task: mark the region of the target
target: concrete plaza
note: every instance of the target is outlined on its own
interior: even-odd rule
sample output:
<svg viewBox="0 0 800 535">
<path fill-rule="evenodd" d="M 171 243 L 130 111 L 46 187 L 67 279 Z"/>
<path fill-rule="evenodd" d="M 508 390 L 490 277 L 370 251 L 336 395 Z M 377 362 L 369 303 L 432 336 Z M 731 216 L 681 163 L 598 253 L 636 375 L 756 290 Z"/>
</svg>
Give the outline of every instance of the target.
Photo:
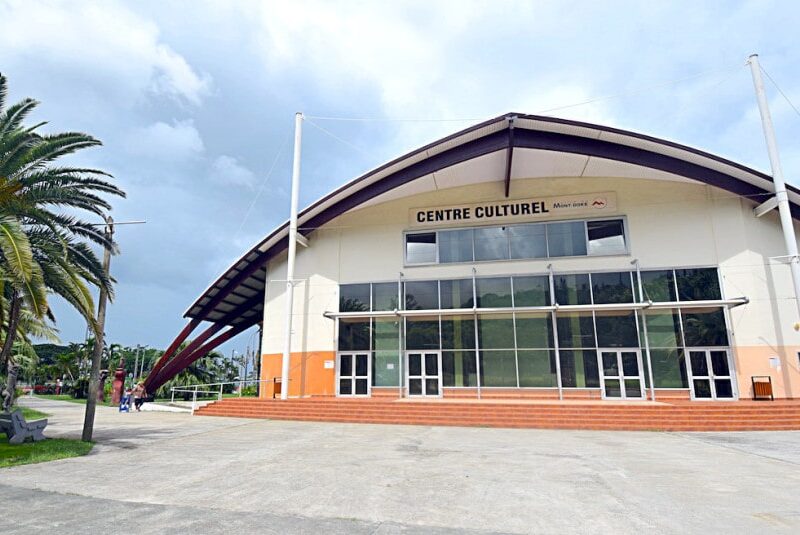
<svg viewBox="0 0 800 535">
<path fill-rule="evenodd" d="M 95 451 L 85 457 L 0 470 L 0 509 L 5 532 L 28 533 L 46 530 L 68 533 L 116 530 L 140 534 L 169 532 L 318 533 L 444 533 L 457 532 L 556 533 L 561 532 L 618 533 L 800 532 L 800 432 L 707 433 L 594 432 L 312 423 L 218 418 L 156 412 L 120 414 L 113 409 L 98 407 Z M 22 403 L 52 414 L 46 435 L 79 437 L 83 405 L 26 398 Z"/>
</svg>

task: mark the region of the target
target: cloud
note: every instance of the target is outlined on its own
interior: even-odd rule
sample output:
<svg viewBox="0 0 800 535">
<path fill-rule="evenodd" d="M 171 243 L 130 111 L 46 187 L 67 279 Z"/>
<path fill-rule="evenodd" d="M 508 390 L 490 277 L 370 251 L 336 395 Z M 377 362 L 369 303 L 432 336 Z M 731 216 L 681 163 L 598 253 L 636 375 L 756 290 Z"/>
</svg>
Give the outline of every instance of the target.
<svg viewBox="0 0 800 535">
<path fill-rule="evenodd" d="M 0 5 L 0 50 L 15 50 L 18 59 L 36 64 L 36 68 L 50 72 L 65 70 L 71 78 L 83 74 L 87 80 L 102 80 L 100 86 L 130 106 L 146 92 L 165 95 L 196 106 L 210 90 L 211 78 L 206 74 L 199 74 L 171 47 L 161 42 L 158 26 L 134 13 L 118 2 L 71 2 L 11 0 Z"/>
<path fill-rule="evenodd" d="M 129 135 L 126 143 L 129 152 L 134 155 L 145 156 L 150 159 L 175 162 L 198 157 L 205 151 L 204 143 L 198 131 L 191 120 L 176 121 L 171 124 L 158 122 L 142 128 L 137 128 Z"/>
<path fill-rule="evenodd" d="M 225 155 L 215 158 L 211 165 L 211 179 L 220 184 L 227 185 L 244 186 L 250 189 L 254 188 L 255 177 L 254 173 L 245 167 L 239 164 L 236 158 Z"/>
</svg>

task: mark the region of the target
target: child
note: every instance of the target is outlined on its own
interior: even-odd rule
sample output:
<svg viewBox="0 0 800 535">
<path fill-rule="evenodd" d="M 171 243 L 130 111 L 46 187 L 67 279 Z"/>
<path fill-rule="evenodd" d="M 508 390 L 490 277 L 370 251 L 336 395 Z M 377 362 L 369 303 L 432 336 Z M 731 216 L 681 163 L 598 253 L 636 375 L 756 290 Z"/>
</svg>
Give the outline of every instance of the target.
<svg viewBox="0 0 800 535">
<path fill-rule="evenodd" d="M 119 412 L 129 412 L 130 408 L 131 390 L 130 388 L 127 388 L 120 400 Z"/>
</svg>

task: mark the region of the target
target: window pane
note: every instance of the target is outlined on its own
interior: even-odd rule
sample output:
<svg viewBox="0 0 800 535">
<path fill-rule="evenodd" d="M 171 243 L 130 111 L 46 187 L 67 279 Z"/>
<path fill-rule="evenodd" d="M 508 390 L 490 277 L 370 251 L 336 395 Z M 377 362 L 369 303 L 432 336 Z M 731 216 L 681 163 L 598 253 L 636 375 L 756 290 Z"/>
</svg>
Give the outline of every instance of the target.
<svg viewBox="0 0 800 535">
<path fill-rule="evenodd" d="M 340 355 L 340 366 L 339 373 L 341 377 L 353 376 L 353 365 L 352 367 L 353 355 Z"/>
<path fill-rule="evenodd" d="M 682 311 L 684 333 L 687 346 L 727 346 L 728 342 L 727 331 L 723 309 L 717 308 L 715 309 L 686 309 Z"/>
<path fill-rule="evenodd" d="M 339 312 L 358 312 L 370 310 L 370 284 L 352 284 L 340 285 L 340 293 Z"/>
<path fill-rule="evenodd" d="M 406 348 L 414 350 L 425 349 L 439 349 L 440 345 L 439 334 L 439 321 L 437 317 L 429 317 L 410 317 L 406 318 Z"/>
<path fill-rule="evenodd" d="M 599 347 L 639 347 L 639 342 L 634 311 L 596 311 L 595 318 L 597 333 L 597 342 Z"/>
<path fill-rule="evenodd" d="M 519 377 L 520 387 L 557 387 L 555 359 L 555 352 L 550 350 L 540 350 L 536 351 L 526 350 L 519 350 L 517 353 L 519 369 Z"/>
<path fill-rule="evenodd" d="M 372 310 L 379 311 L 394 310 L 399 308 L 398 301 L 398 283 L 394 282 L 390 283 L 372 283 Z"/>
<path fill-rule="evenodd" d="M 418 353 L 408 354 L 408 376 L 420 376 L 422 373 L 422 354 Z"/>
<path fill-rule="evenodd" d="M 442 349 L 475 349 L 475 325 L 473 316 L 442 316 L 441 320 L 442 338 Z"/>
<path fill-rule="evenodd" d="M 582 221 L 574 222 L 552 223 L 547 224 L 547 233 L 548 251 L 550 257 L 573 256 L 583 256 L 587 254 L 586 246 L 585 223 Z"/>
<path fill-rule="evenodd" d="M 730 376 L 730 370 L 728 364 L 728 355 L 726 351 L 711 351 L 710 356 L 714 375 L 721 376 Z"/>
<path fill-rule="evenodd" d="M 399 340 L 400 332 L 398 320 L 391 318 L 374 318 L 372 339 L 373 351 L 373 386 L 398 386 L 400 382 L 399 368 L 400 358 Z"/>
<path fill-rule="evenodd" d="M 442 360 L 443 386 L 454 387 L 474 387 L 477 385 L 476 378 L 476 353 L 473 351 L 442 351 Z"/>
<path fill-rule="evenodd" d="M 352 395 L 352 379 L 341 379 L 339 383 L 340 384 L 339 391 L 341 395 Z"/>
<path fill-rule="evenodd" d="M 688 382 L 684 354 L 682 349 L 676 348 L 670 349 L 650 349 L 650 357 L 652 362 L 654 386 L 657 388 L 688 388 Z"/>
<path fill-rule="evenodd" d="M 396 349 L 395 351 L 375 351 L 373 354 L 373 386 L 400 386 L 399 364 L 400 362 L 398 358 L 399 353 Z"/>
<path fill-rule="evenodd" d="M 592 350 L 584 351 L 563 351 L 560 352 L 560 363 L 562 382 L 562 386 L 566 388 L 596 388 L 600 386 L 596 352 Z"/>
<path fill-rule="evenodd" d="M 733 396 L 732 384 L 730 379 L 725 379 L 721 380 L 714 380 L 716 395 L 719 398 L 732 398 Z"/>
<path fill-rule="evenodd" d="M 654 302 L 671 302 L 677 300 L 674 283 L 674 276 L 672 270 L 664 270 L 660 271 L 641 271 L 641 277 L 644 294 L 644 300 L 650 299 Z"/>
<path fill-rule="evenodd" d="M 482 278 L 476 279 L 477 306 L 480 308 L 501 307 L 512 307 L 511 285 L 509 277 L 497 277 L 495 278 Z"/>
<path fill-rule="evenodd" d="M 633 296 L 631 276 L 630 272 L 615 272 L 611 273 L 591 273 L 592 291 L 595 304 L 620 303 L 629 303 L 633 301 Z"/>
<path fill-rule="evenodd" d="M 425 354 L 425 375 L 430 376 L 438 376 L 439 374 L 438 354 L 434 353 Z"/>
<path fill-rule="evenodd" d="M 716 268 L 698 268 L 696 269 L 682 269 L 676 270 L 676 274 L 679 300 L 683 301 L 704 300 L 716 300 L 721 299 L 721 293 L 719 285 L 719 280 Z"/>
<path fill-rule="evenodd" d="M 368 392 L 368 388 L 367 379 L 357 379 L 355 382 L 356 386 L 355 395 L 366 395 Z"/>
<path fill-rule="evenodd" d="M 479 343 L 481 349 L 514 349 L 514 328 L 512 314 L 499 314 L 497 315 L 486 315 L 478 317 Z"/>
<path fill-rule="evenodd" d="M 515 352 L 511 350 L 505 351 L 480 351 L 480 363 L 481 385 L 488 387 L 517 387 L 516 366 Z"/>
<path fill-rule="evenodd" d="M 516 338 L 518 348 L 549 348 L 554 347 L 552 331 L 552 322 L 549 313 L 517 313 L 515 316 Z"/>
<path fill-rule="evenodd" d="M 690 359 L 692 375 L 696 377 L 697 376 L 708 376 L 708 364 L 705 351 L 690 351 Z"/>
<path fill-rule="evenodd" d="M 475 252 L 475 260 L 501 260 L 509 258 L 509 254 L 508 237 L 506 227 L 474 228 Z"/>
<path fill-rule="evenodd" d="M 428 233 L 406 234 L 406 263 L 410 264 L 431 263 L 436 263 L 436 232 Z"/>
<path fill-rule="evenodd" d="M 472 230 L 456 230 L 452 231 L 441 231 L 438 233 L 439 245 L 439 263 L 471 262 L 473 259 L 473 237 Z"/>
<path fill-rule="evenodd" d="M 369 350 L 369 337 L 370 321 L 366 319 L 339 318 L 338 350 Z"/>
<path fill-rule="evenodd" d="M 645 312 L 645 318 L 648 334 L 648 340 L 650 347 L 673 348 L 682 346 L 680 330 L 679 316 L 676 310 L 665 310 L 661 311 L 649 311 Z"/>
<path fill-rule="evenodd" d="M 565 348 L 579 348 L 584 347 L 595 348 L 594 327 L 593 320 L 591 312 L 568 312 L 557 314 L 557 326 L 559 346 Z"/>
<path fill-rule="evenodd" d="M 473 290 L 472 279 L 459 279 L 457 280 L 444 280 L 440 281 L 441 305 L 442 309 L 473 308 Z"/>
<path fill-rule="evenodd" d="M 554 286 L 556 303 L 563 305 L 591 304 L 591 297 L 588 274 L 574 274 L 572 275 L 558 275 L 554 277 Z"/>
<path fill-rule="evenodd" d="M 587 231 L 590 255 L 604 255 L 625 254 L 626 250 L 623 220 L 615 219 L 617 220 L 587 221 Z"/>
<path fill-rule="evenodd" d="M 404 283 L 405 293 L 405 306 L 406 310 L 435 310 L 439 308 L 438 281 L 414 281 Z"/>
<path fill-rule="evenodd" d="M 550 306 L 550 298 L 549 277 L 545 276 L 532 276 L 528 277 L 513 277 L 514 297 L 514 307 L 537 306 Z"/>
<path fill-rule="evenodd" d="M 356 362 L 355 376 L 363 377 L 368 375 L 368 354 L 359 354 L 355 356 L 355 364 Z"/>
<path fill-rule="evenodd" d="M 547 257 L 546 225 L 542 224 L 533 224 L 531 225 L 518 225 L 508 227 L 508 231 L 510 246 L 510 258 L 515 259 L 543 258 Z"/>
</svg>

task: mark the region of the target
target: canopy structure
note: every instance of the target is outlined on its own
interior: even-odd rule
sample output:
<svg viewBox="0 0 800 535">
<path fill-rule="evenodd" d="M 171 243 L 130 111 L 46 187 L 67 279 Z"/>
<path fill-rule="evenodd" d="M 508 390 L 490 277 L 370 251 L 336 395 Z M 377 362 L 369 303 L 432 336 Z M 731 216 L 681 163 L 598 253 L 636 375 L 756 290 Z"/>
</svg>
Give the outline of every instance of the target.
<svg viewBox="0 0 800 535">
<path fill-rule="evenodd" d="M 365 206 L 430 191 L 492 180 L 502 181 L 505 197 L 513 196 L 514 179 L 558 177 L 625 177 L 690 182 L 710 185 L 748 199 L 756 205 L 775 195 L 772 178 L 766 174 L 700 150 L 642 134 L 581 122 L 540 116 L 510 113 L 467 128 L 395 159 L 355 179 L 308 206 L 298 214 L 299 233 L 305 237 L 343 213 Z M 250 249 L 197 298 L 183 315 L 190 320 L 156 364 L 144 384 L 151 393 L 196 360 L 237 334 L 262 321 L 267 262 L 284 251 L 288 245 L 289 225 L 287 221 Z M 787 186 L 793 219 L 800 219 L 800 190 Z M 179 347 L 202 322 L 211 322 L 210 326 L 179 352 Z"/>
</svg>

